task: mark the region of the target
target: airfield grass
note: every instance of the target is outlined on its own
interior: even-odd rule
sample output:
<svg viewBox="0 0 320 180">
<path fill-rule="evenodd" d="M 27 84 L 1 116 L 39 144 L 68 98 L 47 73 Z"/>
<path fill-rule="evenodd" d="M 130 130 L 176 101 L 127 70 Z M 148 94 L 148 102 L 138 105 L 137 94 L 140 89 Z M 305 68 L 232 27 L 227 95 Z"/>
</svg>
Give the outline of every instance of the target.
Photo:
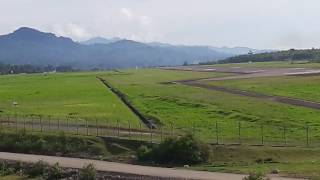
<svg viewBox="0 0 320 180">
<path fill-rule="evenodd" d="M 160 82 L 206 77 L 223 76 L 227 74 L 193 72 L 171 71 L 156 69 L 142 69 L 140 70 L 129 70 L 121 72 L 111 72 L 104 75 L 104 78 L 127 95 L 130 101 L 141 111 L 146 115 L 155 119 L 158 124 L 163 126 L 168 129 L 172 126 L 182 131 L 195 132 L 197 136 L 211 142 L 216 142 L 218 134 L 220 143 L 229 142 L 247 142 L 259 144 L 263 142 L 260 134 L 264 133 L 264 141 L 280 145 L 287 144 L 294 144 L 298 142 L 302 145 L 306 145 L 306 124 L 311 126 L 309 134 L 310 142 L 314 143 L 318 142 L 320 122 L 318 120 L 320 112 L 316 110 L 267 101 L 255 98 L 240 96 L 222 92 L 214 91 L 178 84 L 164 84 Z M 237 138 L 239 134 L 239 122 L 241 122 L 241 138 Z M 218 122 L 218 132 L 216 130 L 216 122 Z M 260 126 L 264 126 L 262 131 Z"/>
<path fill-rule="evenodd" d="M 213 85 L 239 89 L 257 92 L 265 94 L 284 96 L 301 99 L 320 102 L 320 96 L 319 92 L 320 86 L 320 76 L 316 75 L 312 76 L 292 76 L 270 77 L 266 77 L 246 79 L 229 80 L 221 81 L 212 81 L 207 84 Z"/>
<path fill-rule="evenodd" d="M 83 72 L 85 73 L 60 73 L 54 74 L 12 75 L 0 76 L 0 110 L 2 115 L 8 114 L 29 115 L 48 115 L 65 119 L 67 116 L 85 118 L 89 120 L 93 120 L 97 119 L 101 120 L 118 121 L 126 125 L 129 120 L 133 125 L 139 123 L 139 119 L 109 90 L 98 80 L 96 78 L 97 73 Z M 17 102 L 18 104 L 15 108 L 13 102 Z"/>
</svg>

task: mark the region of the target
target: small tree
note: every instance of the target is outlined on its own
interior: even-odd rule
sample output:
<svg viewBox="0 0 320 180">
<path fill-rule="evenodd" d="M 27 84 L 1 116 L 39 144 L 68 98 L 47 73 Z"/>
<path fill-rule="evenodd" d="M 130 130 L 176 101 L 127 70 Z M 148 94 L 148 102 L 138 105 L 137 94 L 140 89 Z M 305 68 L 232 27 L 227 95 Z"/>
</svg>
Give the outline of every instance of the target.
<svg viewBox="0 0 320 180">
<path fill-rule="evenodd" d="M 96 178 L 96 170 L 93 164 L 90 164 L 84 167 L 83 168 L 80 172 L 79 179 L 82 180 L 95 180 Z"/>
<path fill-rule="evenodd" d="M 195 164 L 205 162 L 207 162 L 210 154 L 208 145 L 207 145 L 196 139 L 191 134 L 182 137 L 168 138 L 163 142 L 158 145 L 154 145 L 154 146 L 149 148 L 145 146 L 139 147 L 137 155 L 139 160 L 144 161 L 152 161 L 157 163 L 184 164 Z"/>
<path fill-rule="evenodd" d="M 43 161 L 39 160 L 41 161 L 39 161 L 31 166 L 31 167 L 26 169 L 26 174 L 28 174 L 31 178 L 36 177 L 44 175 L 46 173 L 48 166 L 48 164 Z"/>
<path fill-rule="evenodd" d="M 55 165 L 48 170 L 47 178 L 45 179 L 62 179 L 63 177 L 63 170 L 59 165 L 59 163 L 56 163 Z"/>
</svg>

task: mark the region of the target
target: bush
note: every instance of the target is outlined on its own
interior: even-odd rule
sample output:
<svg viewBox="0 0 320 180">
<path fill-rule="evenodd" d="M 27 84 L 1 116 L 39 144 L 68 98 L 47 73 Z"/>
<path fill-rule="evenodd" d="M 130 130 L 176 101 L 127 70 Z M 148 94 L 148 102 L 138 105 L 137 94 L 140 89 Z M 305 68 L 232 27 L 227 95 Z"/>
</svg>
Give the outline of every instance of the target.
<svg viewBox="0 0 320 180">
<path fill-rule="evenodd" d="M 79 179 L 82 180 L 95 180 L 96 178 L 96 170 L 93 164 L 90 164 L 84 167 L 83 168 L 80 172 Z"/>
<path fill-rule="evenodd" d="M 103 154 L 104 148 L 96 145 L 98 143 L 104 144 L 97 139 L 95 139 L 86 137 L 82 137 L 68 136 L 63 133 L 58 134 L 60 135 L 30 134 L 23 131 L 19 131 L 18 133 L 2 132 L 0 134 L 0 151 L 23 153 L 43 154 L 50 155 L 62 154 L 65 155 L 73 155 L 77 153 L 82 154 L 86 153 L 90 156 L 99 155 Z"/>
<path fill-rule="evenodd" d="M 34 164 L 30 167 L 26 169 L 26 174 L 30 176 L 32 178 L 40 176 L 42 176 L 47 172 L 48 164 L 40 160 L 39 162 L 38 160 L 38 162 Z"/>
<path fill-rule="evenodd" d="M 14 171 L 10 168 L 6 162 L 1 162 L 0 165 L 0 176 L 6 176 L 14 173 Z"/>
<path fill-rule="evenodd" d="M 209 151 L 209 147 L 205 144 L 196 139 L 191 135 L 186 135 L 186 136 L 175 138 L 168 138 L 163 142 L 158 145 L 155 145 L 151 147 L 142 146 L 137 150 L 137 156 L 140 161 L 151 161 L 162 164 L 195 164 L 204 162 L 208 161 L 210 153 Z"/>
<path fill-rule="evenodd" d="M 250 175 L 242 179 L 245 180 L 271 180 L 263 174 L 261 173 L 250 173 Z"/>
<path fill-rule="evenodd" d="M 64 177 L 63 169 L 60 167 L 58 163 L 55 164 L 55 165 L 48 170 L 46 179 L 50 180 L 61 179 Z"/>
</svg>

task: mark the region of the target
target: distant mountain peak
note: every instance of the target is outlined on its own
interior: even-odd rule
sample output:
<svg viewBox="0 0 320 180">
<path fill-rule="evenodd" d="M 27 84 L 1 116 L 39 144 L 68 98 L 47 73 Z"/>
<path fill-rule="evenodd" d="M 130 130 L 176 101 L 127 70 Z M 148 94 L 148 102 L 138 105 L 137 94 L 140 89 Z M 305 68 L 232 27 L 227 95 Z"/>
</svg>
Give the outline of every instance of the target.
<svg viewBox="0 0 320 180">
<path fill-rule="evenodd" d="M 29 27 L 22 27 L 18 29 L 13 32 L 14 33 L 40 33 L 40 31 Z"/>
<path fill-rule="evenodd" d="M 92 38 L 88 40 L 81 42 L 79 43 L 87 45 L 102 44 L 108 44 L 123 40 L 123 39 L 116 37 L 109 39 L 102 37 L 99 36 Z"/>
<path fill-rule="evenodd" d="M 7 35 L 4 35 L 0 36 L 0 38 L 10 40 L 24 41 L 41 42 L 46 42 L 55 43 L 59 42 L 64 43 L 74 43 L 72 39 L 69 38 L 56 36 L 55 34 L 51 33 L 44 32 L 28 27 L 22 27 Z"/>
<path fill-rule="evenodd" d="M 32 28 L 26 27 L 21 27 L 8 35 L 7 38 L 10 38 L 18 40 L 35 41 L 51 40 L 59 37 L 51 33 L 48 33 L 42 32 L 38 30 Z"/>
</svg>

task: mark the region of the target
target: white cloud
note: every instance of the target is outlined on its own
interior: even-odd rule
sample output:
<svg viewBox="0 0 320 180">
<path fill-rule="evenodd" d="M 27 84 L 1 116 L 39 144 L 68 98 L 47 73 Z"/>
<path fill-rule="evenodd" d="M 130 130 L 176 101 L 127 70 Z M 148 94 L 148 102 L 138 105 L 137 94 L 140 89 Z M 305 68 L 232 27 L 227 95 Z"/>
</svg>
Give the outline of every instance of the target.
<svg viewBox="0 0 320 180">
<path fill-rule="evenodd" d="M 152 22 L 152 18 L 147 16 L 142 16 L 140 17 L 139 17 L 141 25 L 145 25 L 146 26 L 151 24 Z"/>
<path fill-rule="evenodd" d="M 53 25 L 50 29 L 52 29 L 53 33 L 58 34 L 56 35 L 70 37 L 75 39 L 82 40 L 92 37 L 92 35 L 84 28 L 76 24 L 72 23 L 67 23 L 69 24 L 57 24 Z"/>
<path fill-rule="evenodd" d="M 133 17 L 134 16 L 132 12 L 127 8 L 121 8 L 120 11 L 120 13 L 124 15 L 127 19 L 131 20 Z"/>
</svg>

